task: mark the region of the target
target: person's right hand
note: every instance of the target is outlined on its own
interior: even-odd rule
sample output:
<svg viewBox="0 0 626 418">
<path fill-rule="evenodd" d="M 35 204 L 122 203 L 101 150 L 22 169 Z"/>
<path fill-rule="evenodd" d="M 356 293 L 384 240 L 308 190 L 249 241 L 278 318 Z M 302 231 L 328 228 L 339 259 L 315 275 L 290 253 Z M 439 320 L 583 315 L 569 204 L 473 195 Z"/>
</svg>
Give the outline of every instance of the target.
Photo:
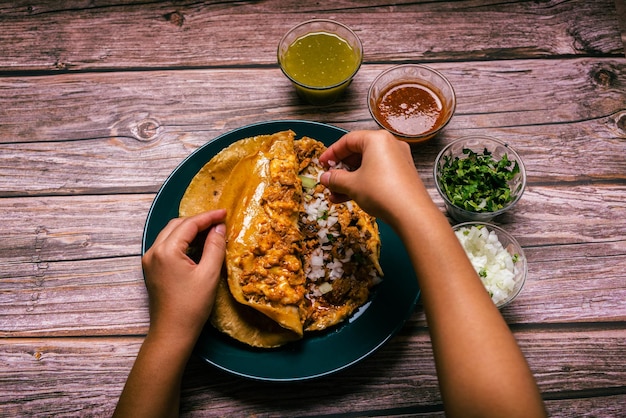
<svg viewBox="0 0 626 418">
<path fill-rule="evenodd" d="M 399 212 L 405 202 L 415 202 L 423 199 L 407 199 L 411 196 L 421 195 L 427 202 L 432 203 L 417 173 L 408 144 L 395 138 L 388 131 L 380 130 L 378 131 L 354 131 L 345 135 L 327 149 L 320 157 L 320 162 L 331 169 L 323 174 L 319 181 L 332 192 L 331 201 L 338 202 L 352 199 L 367 212 L 388 222 L 392 222 Z M 334 163 L 341 162 L 348 166 L 350 170 L 332 169 Z"/>
</svg>

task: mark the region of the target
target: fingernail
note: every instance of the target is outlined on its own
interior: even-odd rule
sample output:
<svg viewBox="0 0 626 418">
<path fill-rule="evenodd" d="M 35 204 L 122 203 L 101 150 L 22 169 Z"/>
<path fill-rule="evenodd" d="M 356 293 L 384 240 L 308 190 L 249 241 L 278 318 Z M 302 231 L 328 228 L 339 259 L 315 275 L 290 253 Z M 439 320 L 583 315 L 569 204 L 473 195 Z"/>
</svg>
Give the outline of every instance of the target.
<svg viewBox="0 0 626 418">
<path fill-rule="evenodd" d="M 329 171 L 325 171 L 320 177 L 320 181 L 324 186 L 328 186 L 330 178 L 331 173 Z"/>
<path fill-rule="evenodd" d="M 224 223 L 221 223 L 215 226 L 215 231 L 219 234 L 223 236 L 225 236 L 225 234 L 226 228 Z"/>
</svg>

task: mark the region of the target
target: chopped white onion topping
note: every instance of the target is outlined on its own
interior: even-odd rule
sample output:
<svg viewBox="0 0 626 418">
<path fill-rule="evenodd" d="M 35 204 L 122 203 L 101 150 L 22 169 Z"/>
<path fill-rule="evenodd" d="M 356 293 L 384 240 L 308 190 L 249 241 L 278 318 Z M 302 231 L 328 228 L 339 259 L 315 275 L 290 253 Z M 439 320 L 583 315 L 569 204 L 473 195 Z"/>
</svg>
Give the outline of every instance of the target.
<svg viewBox="0 0 626 418">
<path fill-rule="evenodd" d="M 321 294 L 324 294 L 329 292 L 332 291 L 332 286 L 330 283 L 326 282 L 324 282 L 318 288 Z"/>
<path fill-rule="evenodd" d="M 345 274 L 343 267 L 345 263 L 350 262 L 354 254 L 354 249 L 347 248 L 341 259 L 335 258 L 331 255 L 335 238 L 339 238 L 341 233 L 337 208 L 334 204 L 330 204 L 328 198 L 330 191 L 325 188 L 322 192 L 314 193 L 314 188 L 308 187 L 305 191 L 304 201 L 305 221 L 317 224 L 319 242 L 319 246 L 314 249 L 305 272 L 308 279 L 315 283 L 311 288 L 307 297 L 319 297 L 332 290 L 332 282 Z M 321 175 L 325 172 L 319 166 L 319 161 L 314 158 L 312 168 L 315 167 L 315 171 L 310 171 L 301 177 L 307 184 L 314 179 L 319 183 Z M 329 161 L 328 166 L 334 169 L 343 169 L 344 165 L 340 162 Z M 377 283 L 382 280 L 374 270 L 370 273 L 372 283 Z M 349 201 L 344 203 L 349 211 L 354 211 L 354 205 Z M 365 246 L 361 244 L 361 251 L 366 252 Z"/>
<path fill-rule="evenodd" d="M 513 257 L 503 246 L 499 240 L 497 235 L 494 231 L 490 231 L 485 227 L 480 227 L 473 226 L 469 227 L 462 227 L 455 232 L 474 268 L 480 277 L 485 287 L 491 296 L 494 303 L 497 304 L 505 300 L 514 289 L 516 283 L 515 278 L 518 270 Z"/>
</svg>

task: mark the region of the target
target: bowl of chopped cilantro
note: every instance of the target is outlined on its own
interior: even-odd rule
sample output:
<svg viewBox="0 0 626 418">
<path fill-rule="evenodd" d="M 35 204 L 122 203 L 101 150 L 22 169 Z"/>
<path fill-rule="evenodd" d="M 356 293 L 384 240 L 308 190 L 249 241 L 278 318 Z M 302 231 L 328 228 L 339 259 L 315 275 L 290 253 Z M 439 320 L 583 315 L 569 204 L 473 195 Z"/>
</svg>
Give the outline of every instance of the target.
<svg viewBox="0 0 626 418">
<path fill-rule="evenodd" d="M 434 176 L 437 189 L 444 201 L 449 215 L 459 222 L 472 221 L 487 222 L 509 210 L 520 200 L 526 185 L 526 175 L 523 163 L 518 154 L 504 142 L 495 138 L 484 136 L 468 136 L 457 140 L 446 146 L 437 156 L 434 167 Z"/>
<path fill-rule="evenodd" d="M 506 306 L 518 296 L 525 282 L 527 273 L 527 261 L 522 248 L 515 238 L 503 229 L 492 224 L 481 222 L 466 222 L 454 226 L 453 228 L 468 257 L 495 305 L 499 308 Z"/>
</svg>

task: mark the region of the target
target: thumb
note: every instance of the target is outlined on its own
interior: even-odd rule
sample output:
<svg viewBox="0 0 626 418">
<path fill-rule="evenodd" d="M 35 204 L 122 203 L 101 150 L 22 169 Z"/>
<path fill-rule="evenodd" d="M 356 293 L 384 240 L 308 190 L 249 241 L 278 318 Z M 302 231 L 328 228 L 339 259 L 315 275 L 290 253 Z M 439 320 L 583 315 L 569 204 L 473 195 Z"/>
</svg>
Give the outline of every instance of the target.
<svg viewBox="0 0 626 418">
<path fill-rule="evenodd" d="M 333 170 L 330 170 L 323 173 L 320 178 L 320 182 L 332 192 L 331 200 L 336 203 L 350 199 L 349 195 L 351 190 L 350 186 L 351 182 L 352 173 L 346 170 L 337 169 Z"/>
<path fill-rule="evenodd" d="M 225 255 L 226 242 L 225 237 L 225 223 L 220 223 L 211 228 L 206 239 L 201 259 L 197 265 L 205 272 L 207 276 L 211 276 L 218 277 L 220 272 Z"/>
</svg>

